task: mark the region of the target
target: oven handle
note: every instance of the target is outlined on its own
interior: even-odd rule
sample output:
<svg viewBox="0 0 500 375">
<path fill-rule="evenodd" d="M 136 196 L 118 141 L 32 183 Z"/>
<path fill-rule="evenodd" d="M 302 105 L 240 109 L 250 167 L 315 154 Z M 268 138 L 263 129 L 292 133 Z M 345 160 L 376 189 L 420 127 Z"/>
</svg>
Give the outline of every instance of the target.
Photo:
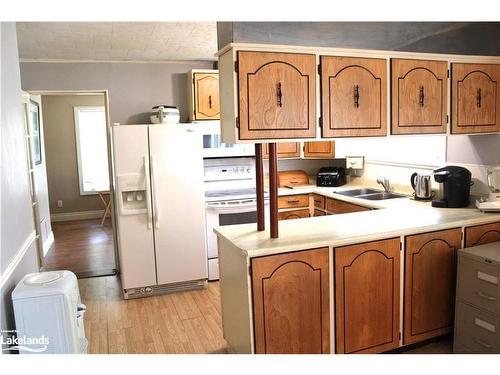
<svg viewBox="0 0 500 375">
<path fill-rule="evenodd" d="M 211 210 L 221 212 L 225 212 L 232 211 L 233 213 L 237 213 L 250 212 L 256 210 L 257 206 L 255 200 L 254 202 L 242 204 L 226 205 L 221 205 L 217 203 L 207 202 L 206 205 L 207 210 Z M 269 205 L 269 200 L 265 199 L 265 205 Z"/>
</svg>

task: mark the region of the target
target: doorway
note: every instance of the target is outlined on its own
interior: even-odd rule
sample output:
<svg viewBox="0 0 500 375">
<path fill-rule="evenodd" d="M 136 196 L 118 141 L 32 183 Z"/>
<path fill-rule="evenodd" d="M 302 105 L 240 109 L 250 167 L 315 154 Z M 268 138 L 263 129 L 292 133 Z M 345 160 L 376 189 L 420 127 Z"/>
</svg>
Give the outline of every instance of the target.
<svg viewBox="0 0 500 375">
<path fill-rule="evenodd" d="M 35 174 L 40 215 L 40 231 L 43 245 L 40 250 L 41 269 L 45 271 L 54 270 L 70 270 L 80 278 L 113 275 L 117 272 L 116 242 L 112 190 L 110 140 L 107 91 L 76 91 L 66 92 L 44 91 L 30 92 L 31 101 L 38 104 L 40 137 L 41 163 L 40 173 Z"/>
</svg>

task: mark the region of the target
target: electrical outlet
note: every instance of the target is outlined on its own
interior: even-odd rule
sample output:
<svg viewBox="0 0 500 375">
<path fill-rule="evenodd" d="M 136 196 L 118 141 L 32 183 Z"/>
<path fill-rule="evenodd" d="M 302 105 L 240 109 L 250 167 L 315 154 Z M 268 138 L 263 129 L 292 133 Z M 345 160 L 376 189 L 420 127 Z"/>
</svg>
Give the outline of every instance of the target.
<svg viewBox="0 0 500 375">
<path fill-rule="evenodd" d="M 57 203 L 57 207 L 63 207 L 63 201 L 62 200 L 58 200 Z"/>
</svg>

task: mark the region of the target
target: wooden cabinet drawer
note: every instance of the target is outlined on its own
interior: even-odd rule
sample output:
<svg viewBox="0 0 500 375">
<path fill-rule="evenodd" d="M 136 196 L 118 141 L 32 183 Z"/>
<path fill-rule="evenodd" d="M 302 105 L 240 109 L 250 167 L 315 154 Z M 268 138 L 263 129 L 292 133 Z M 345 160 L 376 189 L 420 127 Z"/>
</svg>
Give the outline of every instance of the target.
<svg viewBox="0 0 500 375">
<path fill-rule="evenodd" d="M 309 195 L 305 194 L 299 194 L 301 195 L 296 195 L 284 196 L 278 197 L 278 209 L 287 208 L 304 207 L 308 207 L 309 205 Z"/>
<path fill-rule="evenodd" d="M 309 209 L 302 209 L 298 210 L 292 210 L 281 212 L 278 213 L 278 219 L 281 220 L 288 220 L 293 219 L 306 218 L 310 217 L 310 214 Z"/>
<path fill-rule="evenodd" d="M 354 212 L 367 211 L 371 209 L 365 207 L 353 204 L 330 198 L 327 198 L 327 211 L 331 213 L 338 214 L 349 213 Z"/>
<path fill-rule="evenodd" d="M 479 353 L 500 353 L 500 317 L 471 306 L 463 302 L 458 302 L 457 309 L 455 329 L 455 341 L 469 348 L 472 352 Z"/>
<path fill-rule="evenodd" d="M 314 212 L 314 217 L 323 216 L 327 215 L 326 214 L 326 212 L 319 210 L 315 209 Z"/>
<path fill-rule="evenodd" d="M 498 241 L 500 241 L 500 222 L 490 224 L 481 225 L 465 228 L 465 247 L 469 247 L 486 244 Z"/>
<path fill-rule="evenodd" d="M 459 299 L 496 314 L 500 315 L 500 288 L 499 284 L 500 276 L 500 269 L 495 266 L 483 263 L 462 256 L 459 257 L 458 276 L 458 286 L 457 291 Z"/>
<path fill-rule="evenodd" d="M 312 194 L 314 202 L 314 207 L 318 208 L 325 209 L 325 205 L 326 199 L 324 196 L 317 194 Z"/>
</svg>

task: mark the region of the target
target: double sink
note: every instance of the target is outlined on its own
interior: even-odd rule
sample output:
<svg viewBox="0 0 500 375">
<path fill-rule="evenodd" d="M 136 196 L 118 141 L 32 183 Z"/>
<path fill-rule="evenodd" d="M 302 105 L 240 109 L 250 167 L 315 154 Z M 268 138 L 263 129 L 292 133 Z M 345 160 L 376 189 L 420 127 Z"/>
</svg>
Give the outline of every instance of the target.
<svg viewBox="0 0 500 375">
<path fill-rule="evenodd" d="M 343 195 L 351 197 L 356 198 L 371 200 L 382 200 L 398 198 L 406 198 L 407 196 L 402 194 L 398 194 L 389 192 L 385 192 L 380 190 L 368 188 L 360 188 L 358 189 L 354 189 L 342 191 L 335 191 L 336 194 Z"/>
</svg>

